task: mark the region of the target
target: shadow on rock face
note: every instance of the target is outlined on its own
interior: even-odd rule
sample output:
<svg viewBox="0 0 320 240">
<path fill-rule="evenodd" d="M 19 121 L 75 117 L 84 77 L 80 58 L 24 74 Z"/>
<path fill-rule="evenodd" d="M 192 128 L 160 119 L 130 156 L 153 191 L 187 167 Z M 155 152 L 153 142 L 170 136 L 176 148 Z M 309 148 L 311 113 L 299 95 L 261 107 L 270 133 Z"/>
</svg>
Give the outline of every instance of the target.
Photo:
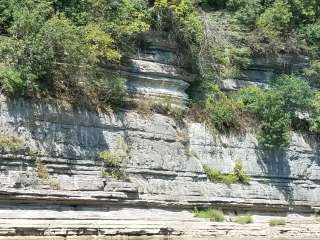
<svg viewBox="0 0 320 240">
<path fill-rule="evenodd" d="M 265 174 L 270 177 L 270 183 L 278 189 L 283 195 L 286 201 L 290 204 L 293 202 L 293 188 L 292 186 L 293 182 L 291 178 L 290 180 L 291 171 L 289 163 L 288 156 L 286 151 L 280 151 L 264 152 L 260 150 L 255 150 L 258 157 L 258 163 Z"/>
</svg>

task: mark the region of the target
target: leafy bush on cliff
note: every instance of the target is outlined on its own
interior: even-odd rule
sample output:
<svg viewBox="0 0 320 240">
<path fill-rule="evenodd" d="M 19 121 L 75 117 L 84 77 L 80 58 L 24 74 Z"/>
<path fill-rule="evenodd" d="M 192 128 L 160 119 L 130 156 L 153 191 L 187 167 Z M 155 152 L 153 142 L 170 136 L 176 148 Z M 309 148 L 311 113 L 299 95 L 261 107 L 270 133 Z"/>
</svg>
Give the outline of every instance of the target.
<svg viewBox="0 0 320 240">
<path fill-rule="evenodd" d="M 210 182 L 217 183 L 222 183 L 230 185 L 231 184 L 236 183 L 249 184 L 250 179 L 249 175 L 248 177 L 245 172 L 241 161 L 237 160 L 234 167 L 233 172 L 232 174 L 224 174 L 217 170 L 207 165 L 203 165 L 204 172 L 205 172 Z"/>
<path fill-rule="evenodd" d="M 320 87 L 320 61 L 313 61 L 310 66 L 310 67 L 304 70 L 304 74 L 307 80 L 311 86 L 319 89 Z M 320 29 L 319 30 L 320 32 Z"/>
<path fill-rule="evenodd" d="M 311 110 L 311 125 L 310 129 L 311 131 L 316 133 L 320 133 L 320 91 L 316 91 L 318 92 L 315 92 L 312 99 Z"/>
<path fill-rule="evenodd" d="M 288 32 L 290 25 L 291 18 L 293 17 L 289 4 L 285 1 L 281 0 L 275 0 L 273 4 L 263 12 L 263 13 L 257 20 L 257 27 L 260 32 L 265 36 L 269 38 L 274 39 L 281 36 L 281 34 Z"/>
<path fill-rule="evenodd" d="M 199 99 L 195 99 L 192 112 L 196 119 L 207 124 L 213 132 L 239 131 L 243 131 L 248 127 L 257 128 L 259 144 L 264 150 L 269 151 L 277 149 L 284 149 L 289 145 L 291 138 L 291 130 L 309 130 L 317 132 L 318 126 L 319 110 L 319 100 L 317 96 L 309 85 L 308 82 L 292 75 L 284 75 L 271 81 L 268 89 L 263 89 L 253 86 L 243 88 L 238 93 L 228 94 L 223 93 L 216 84 L 209 82 L 203 82 L 201 86 L 198 90 L 199 94 Z M 300 119 L 301 114 L 308 115 L 312 118 Z"/>
<path fill-rule="evenodd" d="M 298 120 L 296 114 L 310 112 L 311 108 L 312 95 L 312 91 L 307 82 L 293 76 L 284 75 L 279 78 L 274 80 L 270 83 L 270 89 L 264 90 L 254 87 L 242 88 L 238 94 L 238 98 L 244 105 L 247 110 L 254 113 L 259 123 L 259 133 L 258 137 L 260 145 L 266 150 L 283 149 L 287 147 L 290 142 L 290 133 L 291 129 L 295 129 L 295 124 Z"/>
<path fill-rule="evenodd" d="M 98 154 L 100 159 L 101 159 L 104 161 L 105 167 L 103 171 L 103 175 L 106 176 L 110 176 L 116 179 L 121 179 L 124 175 L 123 171 L 121 169 L 121 165 L 122 159 L 119 153 L 110 151 L 103 151 Z"/>
<path fill-rule="evenodd" d="M 212 82 L 204 82 L 201 86 L 198 91 L 200 92 L 199 97 L 193 105 L 193 111 L 195 115 L 196 119 L 206 123 L 210 127 L 213 132 L 222 132 L 229 129 L 241 129 L 243 124 L 242 117 L 241 119 L 242 114 L 243 106 L 240 102 L 235 100 L 231 97 L 228 97 L 225 93 L 220 90 L 218 86 Z"/>
<path fill-rule="evenodd" d="M 65 99 L 75 102 L 82 101 L 97 104 L 116 105 L 120 104 L 124 96 L 125 88 L 124 81 L 100 70 L 101 63 L 105 61 L 118 62 L 125 51 L 132 50 L 133 35 L 149 29 L 147 6 L 144 1 L 127 0 L 119 1 L 93 1 L 89 0 L 59 1 L 42 0 L 36 1 L 27 0 L 27 1 L 8 0 L 0 2 L 0 55 L 2 60 L 0 64 L 0 84 L 2 92 L 12 95 L 17 94 L 29 96 L 51 96 Z"/>
</svg>

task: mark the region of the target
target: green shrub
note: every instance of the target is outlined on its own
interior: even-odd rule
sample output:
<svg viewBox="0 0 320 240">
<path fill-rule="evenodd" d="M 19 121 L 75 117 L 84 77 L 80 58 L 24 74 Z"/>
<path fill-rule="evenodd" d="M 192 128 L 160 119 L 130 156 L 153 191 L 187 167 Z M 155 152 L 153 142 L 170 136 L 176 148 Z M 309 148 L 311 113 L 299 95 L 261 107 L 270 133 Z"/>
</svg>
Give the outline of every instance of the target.
<svg viewBox="0 0 320 240">
<path fill-rule="evenodd" d="M 243 47 L 227 47 L 223 49 L 218 48 L 212 50 L 213 56 L 216 62 L 219 66 L 218 74 L 223 78 L 235 78 L 240 76 L 241 74 L 241 69 L 245 68 L 251 62 L 250 58 L 251 54 L 250 49 Z"/>
<path fill-rule="evenodd" d="M 258 103 L 258 111 L 256 112 L 259 123 L 258 141 L 261 148 L 266 151 L 270 151 L 280 149 L 285 149 L 289 145 L 291 137 L 290 134 L 290 117 L 288 113 L 284 111 L 281 96 L 274 92 L 269 91 L 265 93 L 263 97 Z"/>
<path fill-rule="evenodd" d="M 241 161 L 236 161 L 235 168 L 234 166 L 233 174 L 224 174 L 220 172 L 220 171 L 210 167 L 207 165 L 203 165 L 204 172 L 205 172 L 210 182 L 217 183 L 222 183 L 230 185 L 230 184 L 237 183 L 248 184 L 250 180 L 250 178 L 246 175 L 242 165 Z"/>
<path fill-rule="evenodd" d="M 275 1 L 271 7 L 267 8 L 263 14 L 257 19 L 257 28 L 261 31 L 263 35 L 268 37 L 272 39 L 275 39 L 289 30 L 290 24 L 291 21 L 293 16 L 291 11 L 290 9 L 290 5 L 284 0 L 275 0 Z"/>
<path fill-rule="evenodd" d="M 37 159 L 35 163 L 36 164 L 36 168 L 37 176 L 41 179 L 45 181 L 48 181 L 49 179 L 49 175 L 48 170 L 46 165 L 42 160 L 38 159 Z"/>
<path fill-rule="evenodd" d="M 264 95 L 265 95 L 265 91 L 255 86 L 250 86 L 242 88 L 236 94 L 237 99 L 243 104 L 248 111 L 256 113 L 259 111 L 260 102 L 263 101 Z"/>
<path fill-rule="evenodd" d="M 297 112 L 307 112 L 311 109 L 312 91 L 307 82 L 294 76 L 284 75 L 270 82 L 270 88 L 267 90 L 261 90 L 255 87 L 250 87 L 240 90 L 237 97 L 242 103 L 247 111 L 254 113 L 259 124 L 259 131 L 258 136 L 259 144 L 264 150 L 269 151 L 277 149 L 284 149 L 289 145 L 291 137 L 290 130 L 295 128 L 294 122 L 296 121 L 296 116 Z"/>
<path fill-rule="evenodd" d="M 204 122 L 208 125 L 213 132 L 221 132 L 232 129 L 235 130 L 241 129 L 242 124 L 242 120 L 241 116 L 243 107 L 241 103 L 229 97 L 219 89 L 218 85 L 211 82 L 206 82 L 201 85 L 200 91 L 200 98 L 197 103 L 192 107 L 196 113 L 197 120 Z"/>
<path fill-rule="evenodd" d="M 244 169 L 241 161 L 239 160 L 237 160 L 235 164 L 234 171 L 233 169 L 233 174 L 237 179 L 237 181 L 244 184 L 248 184 L 250 180 L 250 177 L 247 176 Z"/>
<path fill-rule="evenodd" d="M 307 82 L 297 78 L 298 77 L 284 75 L 277 79 L 273 80 L 270 85 L 272 87 L 262 95 L 262 99 L 258 99 L 257 113 L 258 118 L 260 121 L 260 129 L 259 140 L 260 144 L 265 150 L 284 149 L 289 145 L 291 137 L 290 134 L 290 129 L 296 127 L 292 124 L 295 122 L 297 112 L 304 112 L 309 111 L 311 103 L 312 91 Z"/>
<path fill-rule="evenodd" d="M 235 16 L 241 25 L 242 24 L 251 29 L 253 29 L 255 25 L 256 21 L 256 20 L 261 14 L 264 9 L 265 8 L 261 5 L 261 1 L 257 0 L 250 0 L 242 1 L 232 0 L 228 2 L 230 3 L 231 2 L 235 3 L 242 2 L 242 4 L 237 6 L 236 9 L 236 14 Z"/>
<path fill-rule="evenodd" d="M 244 215 L 237 217 L 236 222 L 236 223 L 241 224 L 248 224 L 253 223 L 253 219 L 251 215 Z"/>
<path fill-rule="evenodd" d="M 316 91 L 318 92 L 315 92 L 312 100 L 311 107 L 311 122 L 310 131 L 317 133 L 320 133 L 320 91 Z"/>
<path fill-rule="evenodd" d="M 103 177 L 109 177 L 120 180 L 121 178 L 122 180 L 125 176 L 123 171 L 119 168 L 107 168 L 105 169 L 104 169 L 102 173 Z"/>
<path fill-rule="evenodd" d="M 106 151 L 104 151 L 99 153 L 99 157 L 104 161 L 105 165 L 102 174 L 104 177 L 108 177 L 109 176 L 116 179 L 122 179 L 124 176 L 124 174 L 121 168 L 122 157 L 116 152 Z"/>
<path fill-rule="evenodd" d="M 8 136 L 0 135 L 0 151 L 11 152 L 15 152 L 21 149 L 24 145 L 25 144 L 24 140 L 18 137 L 14 136 Z"/>
<path fill-rule="evenodd" d="M 280 226 L 286 225 L 286 220 L 282 219 L 272 219 L 269 221 L 269 225 L 272 226 L 277 226 L 282 225 Z"/>
<path fill-rule="evenodd" d="M 196 207 L 193 212 L 194 216 L 196 217 L 210 219 L 210 221 L 221 222 L 225 221 L 224 220 L 224 213 L 220 210 L 215 209 L 211 208 L 204 210 L 198 210 Z"/>
<path fill-rule="evenodd" d="M 210 182 L 217 183 L 224 183 L 229 185 L 230 184 L 235 183 L 237 182 L 237 178 L 235 176 L 228 174 L 223 174 L 219 171 L 206 165 L 203 166 L 204 171 L 206 174 Z"/>
<path fill-rule="evenodd" d="M 304 35 L 306 42 L 307 40 L 309 50 L 309 54 L 315 59 L 318 59 L 319 61 L 320 53 L 320 22 L 318 19 L 318 21 L 308 24 L 302 27 L 301 30 L 302 35 Z"/>
<path fill-rule="evenodd" d="M 119 154 L 109 151 L 102 151 L 104 152 L 100 152 L 99 155 L 100 159 L 101 159 L 105 162 L 107 166 L 117 168 L 121 166 L 121 161 L 122 161 L 120 156 L 119 155 Z"/>
<path fill-rule="evenodd" d="M 284 109 L 282 110 L 290 114 L 290 118 L 293 119 L 297 111 L 306 112 L 310 106 L 311 99 L 312 95 L 312 91 L 311 88 L 307 82 L 293 75 L 289 76 L 290 75 L 283 75 L 278 78 L 270 82 L 271 88 L 270 92 L 273 92 L 279 96 L 279 100 L 278 105 Z"/>
<path fill-rule="evenodd" d="M 305 76 L 308 81 L 310 85 L 316 88 L 320 88 L 320 61 L 313 61 L 310 67 L 304 70 Z M 319 42 L 320 44 L 320 39 Z M 320 32 L 320 29 L 319 30 Z"/>
<path fill-rule="evenodd" d="M 17 70 L 11 67 L 4 66 L 0 65 L 0 92 L 2 92 L 10 96 L 12 96 L 16 94 L 21 94 L 25 91 L 26 85 L 24 81 L 22 80 L 21 75 Z"/>
<path fill-rule="evenodd" d="M 122 179 L 126 176 L 123 170 L 121 165 L 123 160 L 127 155 L 129 151 L 129 147 L 123 136 L 121 136 L 117 138 L 117 149 L 113 151 L 108 150 L 98 153 L 98 157 L 102 160 L 104 161 L 104 168 L 102 171 L 102 175 L 106 177 L 109 176 L 116 179 Z"/>
</svg>

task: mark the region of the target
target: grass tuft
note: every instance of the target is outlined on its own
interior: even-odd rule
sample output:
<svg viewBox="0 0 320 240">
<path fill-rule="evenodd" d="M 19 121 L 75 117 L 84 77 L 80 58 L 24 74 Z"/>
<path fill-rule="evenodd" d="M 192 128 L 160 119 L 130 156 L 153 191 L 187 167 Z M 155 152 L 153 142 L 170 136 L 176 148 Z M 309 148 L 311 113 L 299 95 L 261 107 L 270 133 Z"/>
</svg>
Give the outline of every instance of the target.
<svg viewBox="0 0 320 240">
<path fill-rule="evenodd" d="M 99 157 L 104 161 L 105 165 L 102 174 L 105 177 L 111 177 L 115 179 L 122 179 L 124 176 L 124 174 L 121 168 L 122 157 L 117 153 L 109 151 L 104 151 L 99 153 Z"/>
<path fill-rule="evenodd" d="M 112 167 L 116 168 L 120 167 L 121 163 L 121 156 L 120 158 L 119 154 L 109 151 L 103 151 L 99 153 L 100 160 L 101 159 L 102 159 L 108 167 Z"/>
<path fill-rule="evenodd" d="M 207 165 L 203 165 L 204 172 L 205 172 L 210 182 L 219 183 L 224 183 L 229 185 L 237 182 L 245 184 L 249 184 L 250 178 L 246 175 L 242 165 L 241 161 L 236 161 L 236 163 L 232 174 L 224 174 L 217 170 Z"/>
<path fill-rule="evenodd" d="M 0 135 L 0 151 L 11 152 L 15 152 L 22 148 L 25 143 L 23 139 L 20 138 L 15 136 L 10 136 Z"/>
<path fill-rule="evenodd" d="M 42 160 L 38 159 L 37 159 L 35 163 L 36 164 L 36 168 L 37 176 L 41 179 L 45 181 L 47 181 L 49 178 L 48 170 L 46 165 Z"/>
<path fill-rule="evenodd" d="M 241 224 L 248 224 L 253 223 L 253 219 L 251 215 L 241 215 L 243 216 L 239 216 L 236 220 L 236 223 Z"/>
<path fill-rule="evenodd" d="M 286 220 L 282 219 L 272 219 L 269 221 L 269 225 L 272 226 L 276 226 L 281 225 L 282 226 L 286 225 Z"/>
<path fill-rule="evenodd" d="M 197 217 L 201 218 L 210 219 L 210 221 L 220 222 L 224 221 L 224 213 L 220 210 L 215 209 L 211 208 L 204 210 L 198 210 L 196 207 L 193 212 L 194 216 Z"/>
</svg>

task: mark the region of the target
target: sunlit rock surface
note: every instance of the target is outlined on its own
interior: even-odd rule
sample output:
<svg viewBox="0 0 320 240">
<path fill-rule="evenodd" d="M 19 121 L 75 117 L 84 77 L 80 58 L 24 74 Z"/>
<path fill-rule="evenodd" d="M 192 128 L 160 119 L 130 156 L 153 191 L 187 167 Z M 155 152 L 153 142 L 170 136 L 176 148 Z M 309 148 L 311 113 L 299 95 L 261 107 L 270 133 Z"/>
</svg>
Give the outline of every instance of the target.
<svg viewBox="0 0 320 240">
<path fill-rule="evenodd" d="M 292 142 L 287 151 L 266 154 L 259 148 L 254 134 L 214 136 L 204 125 L 186 119 L 182 121 L 160 114 L 143 114 L 133 110 L 123 110 L 117 113 L 102 113 L 61 103 L 49 103 L 44 100 L 10 99 L 1 96 L 0 101 L 0 237 L 17 236 L 56 236 L 60 237 L 89 235 L 98 236 L 173 236 L 193 240 L 197 237 L 248 238 L 305 238 L 316 239 L 320 237 L 320 222 L 315 213 L 320 211 L 320 139 L 309 135 L 293 134 Z M 118 70 L 127 78 L 130 100 L 139 99 L 149 102 L 159 99 L 185 108 L 188 100 L 186 91 L 194 77 L 184 68 L 175 42 L 165 33 L 152 32 L 142 35 L 139 50 L 124 60 Z M 239 79 L 227 79 L 221 82 L 223 90 L 236 90 L 243 86 L 254 84 L 265 88 L 267 81 L 285 71 L 300 73 L 309 60 L 303 57 L 282 56 L 268 59 L 255 59 Z M 203 169 L 204 163 L 224 173 L 231 173 L 237 160 L 240 160 L 251 179 L 249 184 L 234 184 L 210 183 Z M 105 175 L 107 169 L 98 154 L 107 150 L 116 154 L 120 151 L 123 157 L 121 167 L 125 174 L 120 180 Z M 192 209 L 210 206 L 223 209 L 227 220 L 221 224 L 193 217 Z M 236 216 L 246 213 L 253 214 L 254 223 L 247 225 L 234 224 Z M 276 217 L 288 220 L 285 226 L 270 227 L 268 222 Z M 8 139 L 21 139 L 17 147 Z"/>
<path fill-rule="evenodd" d="M 161 32 L 149 32 L 151 33 L 146 33 L 141 36 L 141 42 L 137 52 L 125 60 L 122 67 L 122 74 L 128 78 L 128 89 L 131 94 L 146 98 L 150 97 L 153 98 L 171 98 L 175 101 L 180 103 L 180 105 L 184 105 L 188 97 L 185 92 L 189 86 L 193 78 L 193 76 L 182 67 L 182 60 L 179 59 L 178 48 L 175 41 L 168 34 Z"/>
<path fill-rule="evenodd" d="M 93 112 L 86 109 L 21 99 L 11 100 L 2 98 L 0 106 L 0 136 L 16 136 L 23 140 L 23 146 L 14 151 L 1 150 L 0 158 L 0 235 L 178 235 L 201 236 L 231 236 L 289 237 L 295 236 L 315 238 L 320 236 L 320 226 L 314 214 L 320 207 L 320 173 L 319 140 L 314 137 L 295 134 L 288 151 L 265 156 L 259 149 L 254 135 L 249 134 L 237 136 L 213 136 L 202 124 L 186 121 L 182 123 L 164 115 L 156 114 L 149 116 L 143 116 L 134 111 L 125 111 L 115 114 L 108 114 Z M 201 207 L 210 206 L 224 209 L 230 219 L 237 214 L 249 212 L 255 214 L 256 222 L 247 226 L 230 223 L 216 223 L 194 218 L 191 211 L 195 206 Z M 232 172 L 236 160 L 241 160 L 247 172 L 252 178 L 249 185 L 235 184 L 228 185 L 209 183 L 201 165 L 207 164 L 227 173 Z M 117 151 L 120 142 L 126 143 L 128 150 L 122 164 L 127 177 L 121 181 L 103 175 L 104 165 L 98 154 L 103 150 Z M 289 222 L 286 226 L 274 228 L 267 227 L 272 215 L 288 217 Z M 48 170 L 49 178 L 45 181 L 39 177 L 36 160 L 41 160 Z"/>
</svg>

